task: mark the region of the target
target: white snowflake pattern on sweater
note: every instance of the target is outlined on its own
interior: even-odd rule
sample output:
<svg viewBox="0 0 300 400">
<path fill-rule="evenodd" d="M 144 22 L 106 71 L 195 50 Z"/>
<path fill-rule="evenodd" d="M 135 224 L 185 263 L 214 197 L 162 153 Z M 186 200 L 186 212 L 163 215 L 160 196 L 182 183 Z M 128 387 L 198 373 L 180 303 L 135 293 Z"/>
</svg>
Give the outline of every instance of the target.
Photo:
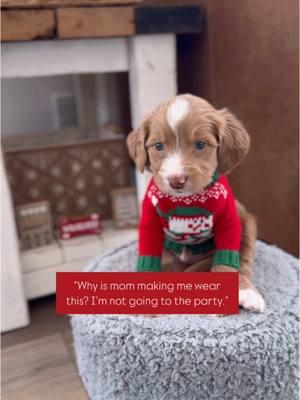
<svg viewBox="0 0 300 400">
<path fill-rule="evenodd" d="M 218 182 L 214 183 L 216 184 L 211 185 L 205 189 L 201 192 L 190 196 L 180 197 L 182 196 L 170 196 L 162 192 L 153 184 L 150 188 L 148 192 L 148 196 L 151 200 L 153 205 L 156 206 L 158 202 L 158 199 L 166 198 L 167 196 L 173 203 L 180 202 L 184 202 L 187 206 L 196 201 L 204 203 L 210 198 L 214 198 L 218 200 L 221 195 L 225 199 L 227 198 L 228 192 L 224 185 Z"/>
</svg>

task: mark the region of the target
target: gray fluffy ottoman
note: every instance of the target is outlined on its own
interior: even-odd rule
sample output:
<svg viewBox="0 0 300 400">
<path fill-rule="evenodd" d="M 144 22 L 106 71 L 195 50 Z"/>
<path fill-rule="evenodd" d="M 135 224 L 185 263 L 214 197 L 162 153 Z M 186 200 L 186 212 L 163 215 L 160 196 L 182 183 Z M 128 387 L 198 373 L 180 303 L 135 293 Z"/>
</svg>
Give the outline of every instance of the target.
<svg viewBox="0 0 300 400">
<path fill-rule="evenodd" d="M 150 319 L 139 316 L 113 316 L 89 315 L 72 317 L 73 334 L 79 372 L 91 400 L 229 400 L 293 400 L 298 398 L 297 376 L 298 314 L 298 260 L 277 248 L 257 241 L 255 267 L 255 283 L 265 298 L 268 310 L 263 314 L 255 314 L 243 311 L 238 315 L 221 318 L 210 316 L 166 316 Z M 87 267 L 87 271 L 132 271 L 135 267 L 137 246 L 134 242 L 94 261 Z"/>
</svg>

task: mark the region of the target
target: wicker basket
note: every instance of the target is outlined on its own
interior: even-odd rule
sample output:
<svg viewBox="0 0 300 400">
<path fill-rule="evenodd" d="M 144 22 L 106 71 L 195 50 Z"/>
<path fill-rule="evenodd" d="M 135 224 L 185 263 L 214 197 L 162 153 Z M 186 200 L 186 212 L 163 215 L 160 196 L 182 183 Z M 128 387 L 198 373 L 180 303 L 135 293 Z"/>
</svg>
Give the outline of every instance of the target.
<svg viewBox="0 0 300 400">
<path fill-rule="evenodd" d="M 130 185 L 130 165 L 124 135 L 113 134 L 109 129 L 98 129 L 91 131 L 80 131 L 68 130 L 55 133 L 32 136 L 24 136 L 12 137 L 3 140 L 3 146 L 7 171 L 12 193 L 13 201 L 15 206 L 37 201 L 46 200 L 50 203 L 53 219 L 56 225 L 59 218 L 63 216 L 83 216 L 98 211 L 103 219 L 110 219 L 112 215 L 111 199 L 110 195 L 111 189 L 126 187 Z"/>
</svg>

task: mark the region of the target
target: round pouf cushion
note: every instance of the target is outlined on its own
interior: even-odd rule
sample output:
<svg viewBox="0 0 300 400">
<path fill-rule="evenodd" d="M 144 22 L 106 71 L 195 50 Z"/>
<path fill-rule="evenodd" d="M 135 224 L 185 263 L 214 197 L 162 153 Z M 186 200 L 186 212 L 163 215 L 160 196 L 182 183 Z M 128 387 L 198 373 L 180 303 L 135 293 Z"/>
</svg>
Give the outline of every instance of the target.
<svg viewBox="0 0 300 400">
<path fill-rule="evenodd" d="M 254 272 L 256 285 L 266 300 L 266 311 L 261 315 L 242 310 L 239 315 L 220 317 L 200 315 L 172 315 L 149 318 L 142 316 L 106 315 L 79 315 L 72 317 L 73 334 L 78 368 L 85 387 L 91 400 L 245 400 L 293 400 L 298 398 L 297 382 L 298 306 L 298 260 L 276 247 L 257 242 Z M 134 271 L 137 255 L 137 244 L 134 242 L 96 259 L 87 267 L 87 271 Z"/>
</svg>

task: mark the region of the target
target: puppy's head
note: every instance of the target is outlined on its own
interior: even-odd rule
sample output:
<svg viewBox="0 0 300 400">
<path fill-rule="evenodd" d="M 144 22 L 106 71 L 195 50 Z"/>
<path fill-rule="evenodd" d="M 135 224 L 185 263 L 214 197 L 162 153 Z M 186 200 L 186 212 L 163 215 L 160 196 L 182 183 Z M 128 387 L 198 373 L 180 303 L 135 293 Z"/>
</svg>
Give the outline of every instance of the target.
<svg viewBox="0 0 300 400">
<path fill-rule="evenodd" d="M 164 101 L 154 111 L 147 115 L 139 127 L 128 135 L 127 143 L 130 155 L 142 173 L 145 168 L 152 172 L 155 182 L 161 191 L 174 196 L 185 196 L 199 192 L 210 183 L 216 170 L 220 173 L 225 174 L 231 171 L 243 158 L 249 149 L 250 141 L 248 134 L 241 123 L 235 116 L 225 109 L 217 110 L 203 99 L 190 95 L 181 95 Z"/>
</svg>

